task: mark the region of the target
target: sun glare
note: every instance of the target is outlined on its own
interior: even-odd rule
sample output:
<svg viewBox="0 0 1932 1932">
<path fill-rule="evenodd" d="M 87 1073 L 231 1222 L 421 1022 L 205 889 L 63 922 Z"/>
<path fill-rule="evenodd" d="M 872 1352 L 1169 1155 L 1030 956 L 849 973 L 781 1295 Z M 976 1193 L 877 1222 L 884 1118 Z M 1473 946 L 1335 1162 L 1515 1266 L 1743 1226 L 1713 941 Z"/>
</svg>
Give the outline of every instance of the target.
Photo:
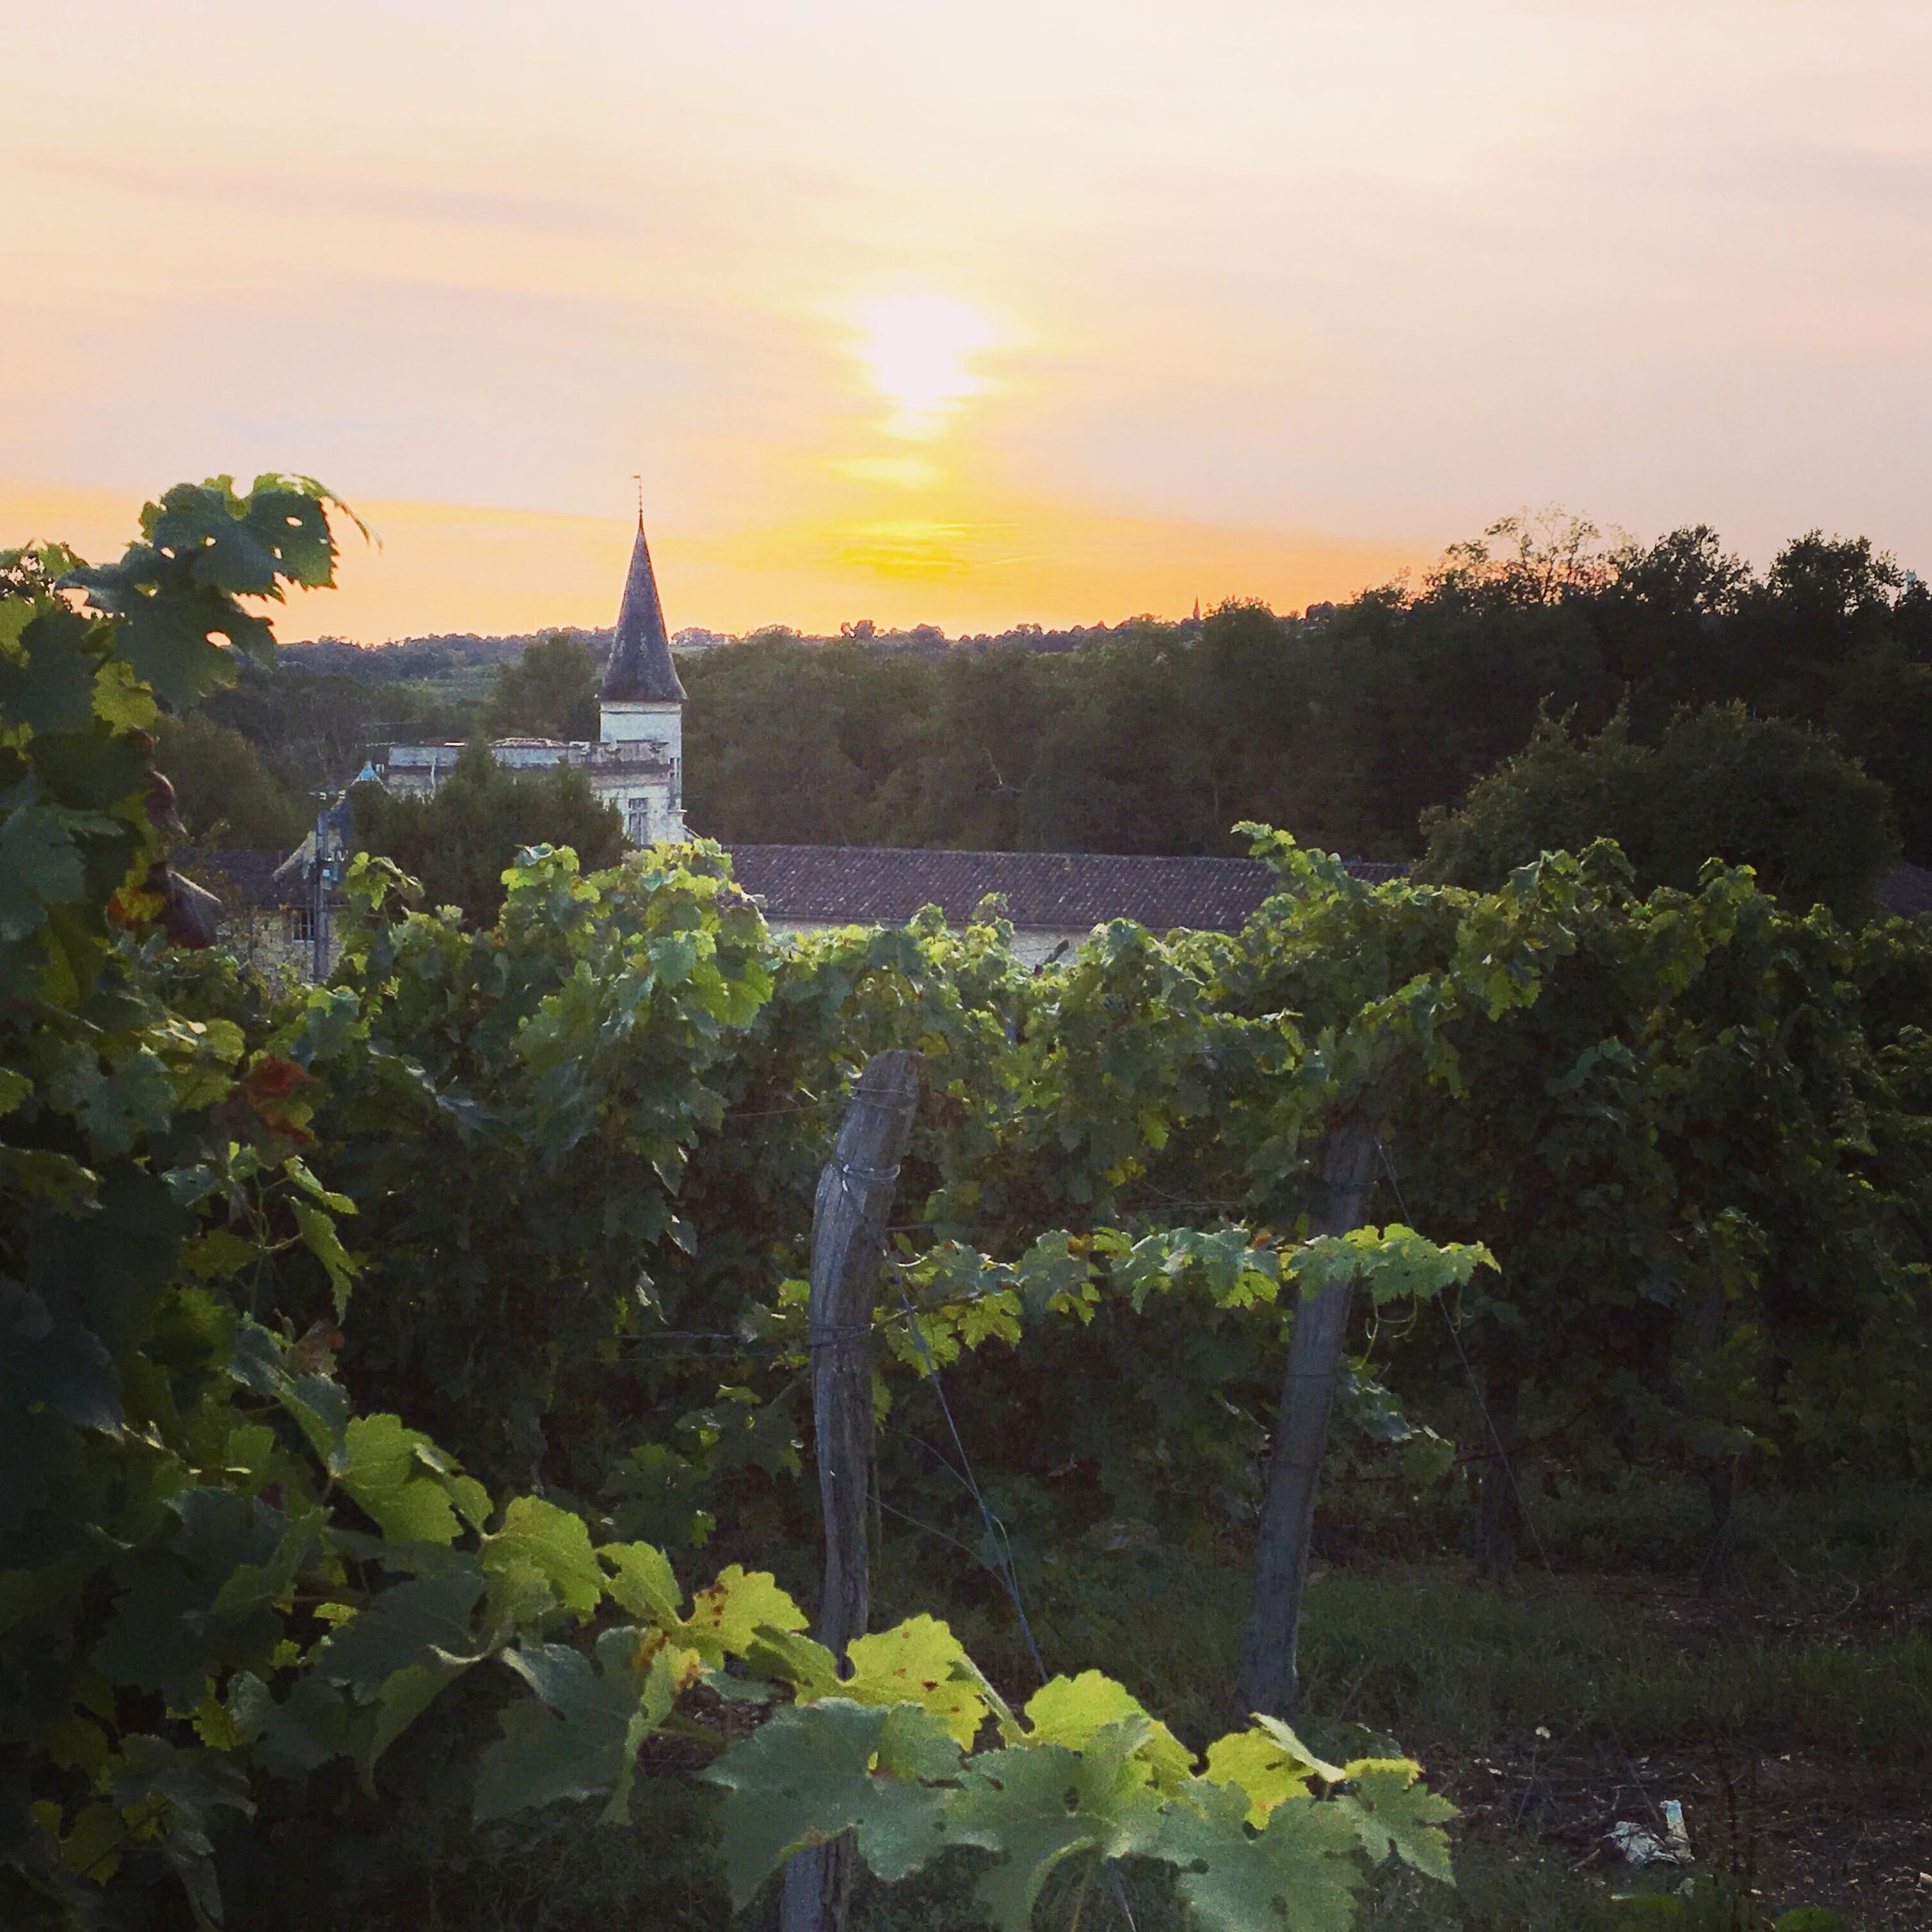
<svg viewBox="0 0 1932 1932">
<path fill-rule="evenodd" d="M 875 299 L 860 306 L 856 352 L 890 411 L 880 426 L 886 433 L 909 441 L 929 441 L 937 436 L 965 400 L 987 388 L 986 379 L 970 367 L 970 359 L 991 345 L 994 333 L 984 315 L 954 298 L 930 294 L 906 294 Z"/>
</svg>

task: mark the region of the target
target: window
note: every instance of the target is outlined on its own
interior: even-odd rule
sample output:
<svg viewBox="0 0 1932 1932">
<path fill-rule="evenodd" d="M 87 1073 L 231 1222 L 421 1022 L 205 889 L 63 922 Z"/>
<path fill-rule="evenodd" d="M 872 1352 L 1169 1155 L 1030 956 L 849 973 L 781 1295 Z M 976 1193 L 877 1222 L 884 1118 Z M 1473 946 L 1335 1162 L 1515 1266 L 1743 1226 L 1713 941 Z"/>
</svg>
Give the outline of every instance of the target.
<svg viewBox="0 0 1932 1932">
<path fill-rule="evenodd" d="M 283 938 L 289 944 L 312 944 L 315 937 L 315 920 L 313 910 L 308 907 L 291 906 L 283 909 Z"/>
</svg>

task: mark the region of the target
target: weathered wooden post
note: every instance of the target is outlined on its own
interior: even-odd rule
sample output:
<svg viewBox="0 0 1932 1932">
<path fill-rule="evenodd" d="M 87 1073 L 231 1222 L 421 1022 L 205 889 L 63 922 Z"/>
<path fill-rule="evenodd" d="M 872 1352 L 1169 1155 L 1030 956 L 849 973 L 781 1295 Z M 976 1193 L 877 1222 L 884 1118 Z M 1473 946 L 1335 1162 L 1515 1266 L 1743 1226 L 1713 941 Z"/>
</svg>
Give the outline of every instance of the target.
<svg viewBox="0 0 1932 1932">
<path fill-rule="evenodd" d="M 1243 1712 L 1286 1716 L 1299 1695 L 1296 1650 L 1321 1468 L 1349 1322 L 1352 1290 L 1345 1283 L 1325 1288 L 1297 1308 L 1288 1363 L 1273 1441 L 1259 1538 L 1253 1608 L 1241 1659 L 1239 1690 Z M 1332 1128 L 1325 1145 L 1322 1201 L 1311 1230 L 1317 1236 L 1345 1234 L 1366 1223 L 1379 1142 L 1366 1117 L 1351 1114 Z"/>
<path fill-rule="evenodd" d="M 838 1135 L 832 1158 L 821 1172 L 815 1205 L 808 1312 L 815 1439 L 827 1554 L 815 1635 L 842 1661 L 849 1642 L 865 1632 L 870 1605 L 867 1515 L 873 1448 L 871 1331 L 888 1219 L 918 1100 L 921 1055 L 894 1049 L 874 1055 L 862 1073 Z M 845 1837 L 797 1854 L 785 1869 L 781 1932 L 840 1932 L 845 1922 L 853 1871 L 851 1842 Z"/>
</svg>

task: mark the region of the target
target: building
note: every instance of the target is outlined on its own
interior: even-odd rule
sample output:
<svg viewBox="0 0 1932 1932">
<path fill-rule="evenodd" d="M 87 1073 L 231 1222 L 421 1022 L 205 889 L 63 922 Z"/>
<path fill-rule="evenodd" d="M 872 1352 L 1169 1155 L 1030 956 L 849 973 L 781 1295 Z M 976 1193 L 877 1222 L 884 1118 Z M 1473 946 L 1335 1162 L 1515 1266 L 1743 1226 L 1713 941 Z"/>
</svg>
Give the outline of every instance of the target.
<svg viewBox="0 0 1932 1932">
<path fill-rule="evenodd" d="M 177 850 L 170 859 L 174 869 L 192 883 L 214 893 L 221 903 L 218 943 L 242 963 L 280 985 L 313 978 L 317 929 L 315 889 L 299 860 L 277 849 L 222 847 Z M 303 850 L 312 852 L 312 837 Z"/>
<path fill-rule="evenodd" d="M 1055 960 L 1080 944 L 1098 925 L 1125 918 L 1159 933 L 1175 929 L 1237 932 L 1279 886 L 1276 873 L 1263 862 L 1234 858 L 959 851 L 854 847 L 740 845 L 731 849 L 735 876 L 777 934 L 801 934 L 849 926 L 903 924 L 927 905 L 937 906 L 952 927 L 965 925 L 985 899 L 996 896 L 1014 930 L 1013 954 L 1033 967 Z M 1401 876 L 1402 866 L 1349 862 L 1351 872 L 1375 881 Z"/>
<path fill-rule="evenodd" d="M 600 737 L 594 743 L 521 737 L 497 740 L 488 747 L 498 764 L 512 770 L 533 770 L 566 766 L 581 770 L 594 794 L 617 812 L 633 844 L 683 839 L 682 709 L 686 696 L 675 669 L 642 519 L 641 515 L 600 702 Z M 400 796 L 433 794 L 454 769 L 464 747 L 459 744 L 393 744 L 379 747 L 372 754 L 370 775 Z"/>
</svg>

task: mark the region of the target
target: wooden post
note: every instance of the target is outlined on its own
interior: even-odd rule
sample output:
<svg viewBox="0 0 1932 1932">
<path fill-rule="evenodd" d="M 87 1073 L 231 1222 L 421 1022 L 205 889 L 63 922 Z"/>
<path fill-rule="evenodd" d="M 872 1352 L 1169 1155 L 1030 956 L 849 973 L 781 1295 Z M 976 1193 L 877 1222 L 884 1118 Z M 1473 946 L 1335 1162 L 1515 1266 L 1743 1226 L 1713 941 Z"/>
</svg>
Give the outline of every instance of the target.
<svg viewBox="0 0 1932 1932">
<path fill-rule="evenodd" d="M 1243 1711 L 1287 1717 L 1294 1709 L 1299 1689 L 1296 1651 L 1321 1468 L 1349 1317 L 1352 1291 L 1345 1283 L 1324 1289 L 1297 1308 L 1285 1379 L 1274 1437 L 1260 1532 L 1253 1608 L 1240 1665 L 1239 1692 Z M 1342 1235 L 1366 1223 L 1379 1141 L 1366 1117 L 1352 1114 L 1332 1128 L 1325 1142 L 1323 1166 L 1324 1199 L 1311 1226 L 1315 1235 Z"/>
<path fill-rule="evenodd" d="M 874 1055 L 863 1070 L 839 1131 L 832 1158 L 821 1172 L 815 1205 L 809 1308 L 815 1439 L 826 1549 L 824 1580 L 816 1636 L 842 1661 L 848 1644 L 865 1632 L 870 1605 L 867 1515 L 873 1450 L 871 1328 L 886 1239 L 886 1227 L 918 1100 L 920 1054 L 895 1049 Z M 845 1837 L 795 1855 L 785 1869 L 781 1932 L 840 1932 L 845 1922 L 853 1871 L 852 1845 Z"/>
</svg>

